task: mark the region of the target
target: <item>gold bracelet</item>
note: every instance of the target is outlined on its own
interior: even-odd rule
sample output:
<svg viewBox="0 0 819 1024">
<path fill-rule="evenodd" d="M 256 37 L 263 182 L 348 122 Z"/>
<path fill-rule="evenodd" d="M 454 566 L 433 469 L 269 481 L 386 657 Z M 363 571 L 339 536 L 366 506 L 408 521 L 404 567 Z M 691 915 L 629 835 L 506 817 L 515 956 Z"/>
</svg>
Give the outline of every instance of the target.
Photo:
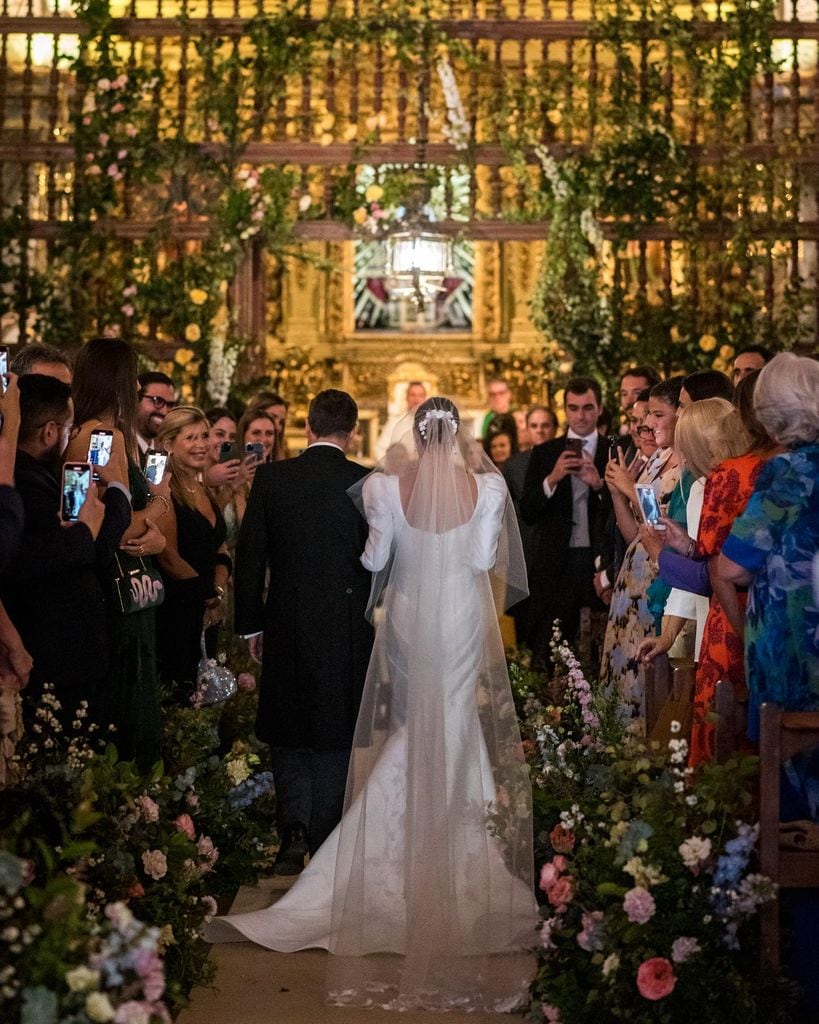
<svg viewBox="0 0 819 1024">
<path fill-rule="evenodd" d="M 153 503 L 153 501 L 157 500 L 161 501 L 164 507 L 163 511 L 159 517 L 161 518 L 170 511 L 170 506 L 168 501 L 163 495 L 153 494 L 149 496 L 149 505 Z"/>
</svg>

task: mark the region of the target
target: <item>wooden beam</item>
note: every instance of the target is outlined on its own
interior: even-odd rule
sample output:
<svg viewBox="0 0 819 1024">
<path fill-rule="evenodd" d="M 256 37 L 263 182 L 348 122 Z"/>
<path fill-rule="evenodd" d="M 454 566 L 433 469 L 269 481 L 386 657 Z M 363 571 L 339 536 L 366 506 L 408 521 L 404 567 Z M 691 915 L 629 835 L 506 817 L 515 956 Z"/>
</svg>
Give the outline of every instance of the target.
<svg viewBox="0 0 819 1024">
<path fill-rule="evenodd" d="M 283 141 L 279 142 L 251 142 L 240 156 L 243 162 L 260 165 L 268 164 L 308 166 L 343 166 L 354 163 L 375 166 L 383 164 L 412 164 L 418 162 L 419 146 L 401 142 L 377 144 L 361 147 L 351 143 L 338 142 L 326 146 L 310 142 Z M 13 142 L 0 142 L 0 162 L 23 164 L 30 163 L 68 163 L 74 160 L 74 147 L 69 143 L 20 139 Z M 782 153 L 782 147 L 779 143 L 755 142 L 732 148 L 713 146 L 683 146 L 697 162 L 704 163 L 738 155 L 746 159 L 763 162 Z M 428 143 L 423 146 L 423 164 L 428 165 L 458 165 L 464 163 L 464 154 L 447 143 Z M 511 165 L 510 155 L 502 145 L 477 144 L 470 153 L 476 166 L 498 167 Z M 552 156 L 559 160 L 588 152 L 590 147 L 578 144 L 550 144 L 547 148 Z M 798 164 L 819 165 L 819 143 L 801 145 L 793 158 Z M 225 147 L 216 143 L 199 143 L 200 152 L 217 159 L 224 155 Z M 531 149 L 526 155 L 528 164 L 537 166 L 538 160 Z"/>
<path fill-rule="evenodd" d="M 512 222 L 497 220 L 467 222 L 443 221 L 434 226 L 441 234 L 481 241 L 542 241 L 548 237 L 550 221 Z M 354 231 L 342 222 L 327 219 L 297 222 L 294 227 L 295 237 L 301 241 L 340 241 L 370 237 Z M 754 241 L 796 239 L 819 242 L 819 219 L 800 223 L 756 224 L 752 228 Z M 114 221 L 95 221 L 92 231 L 128 240 L 141 240 L 157 229 L 157 222 L 146 220 Z M 681 240 L 680 232 L 668 224 L 653 224 L 634 227 L 627 237 L 631 240 L 660 241 Z M 209 226 L 207 220 L 179 221 L 169 225 L 169 236 L 175 240 L 204 241 L 208 236 Z M 47 221 L 31 221 L 20 226 L 20 235 L 32 239 L 57 239 L 71 222 Z M 706 240 L 724 238 L 731 225 L 720 225 L 715 222 L 702 226 L 703 236 Z M 617 233 L 614 225 L 602 223 L 601 228 L 605 237 L 613 240 Z"/>
<path fill-rule="evenodd" d="M 495 19 L 440 19 L 429 22 L 433 28 L 455 38 L 467 40 L 539 40 L 546 41 L 581 40 L 591 38 L 596 23 L 586 20 L 560 19 Z M 247 34 L 249 19 L 190 17 L 183 22 L 176 18 L 114 18 L 111 23 L 114 33 L 126 39 L 210 36 L 238 37 Z M 88 31 L 82 19 L 62 16 L 35 16 L 13 17 L 0 17 L 0 34 L 17 33 L 21 34 L 86 35 Z M 776 21 L 772 34 L 772 39 L 819 39 L 819 21 Z M 727 29 L 724 23 L 701 20 L 693 23 L 697 35 L 702 38 L 726 37 Z M 305 29 L 321 24 L 321 19 L 305 19 L 300 20 Z M 653 23 L 645 22 L 643 34 L 650 38 L 658 35 L 650 31 Z M 368 20 L 365 15 L 360 19 L 365 25 Z"/>
</svg>

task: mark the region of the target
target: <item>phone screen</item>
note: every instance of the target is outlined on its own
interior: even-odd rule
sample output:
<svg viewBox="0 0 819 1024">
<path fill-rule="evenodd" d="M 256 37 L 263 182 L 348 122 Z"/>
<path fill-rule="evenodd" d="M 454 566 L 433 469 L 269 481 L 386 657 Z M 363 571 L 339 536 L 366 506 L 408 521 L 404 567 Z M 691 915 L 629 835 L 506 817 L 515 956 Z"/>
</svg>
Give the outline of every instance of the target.
<svg viewBox="0 0 819 1024">
<path fill-rule="evenodd" d="M 94 430 L 91 434 L 89 443 L 88 456 L 88 461 L 93 465 L 106 466 L 109 462 L 111 457 L 113 444 L 113 431 L 107 430 Z"/>
<path fill-rule="evenodd" d="M 661 512 L 658 500 L 654 491 L 650 485 L 637 484 L 636 489 L 643 517 L 648 524 L 655 526 L 659 523 Z"/>
<path fill-rule="evenodd" d="M 8 387 L 9 378 L 8 373 L 8 348 L 3 345 L 0 349 L 0 393 L 5 394 Z"/>
<path fill-rule="evenodd" d="M 68 522 L 76 522 L 82 505 L 86 498 L 91 481 L 91 465 L 87 463 L 66 463 L 63 468 L 62 483 L 62 520 Z"/>
<path fill-rule="evenodd" d="M 245 460 L 250 463 L 261 462 L 263 459 L 264 448 L 262 442 L 252 442 L 245 445 Z"/>
<path fill-rule="evenodd" d="M 240 459 L 238 444 L 235 442 L 226 441 L 221 443 L 220 450 L 220 463 L 224 463 L 233 460 Z"/>
<path fill-rule="evenodd" d="M 165 471 L 168 456 L 164 453 L 154 452 L 147 453 L 147 455 L 144 473 L 147 481 L 152 484 L 157 485 L 161 482 Z"/>
</svg>

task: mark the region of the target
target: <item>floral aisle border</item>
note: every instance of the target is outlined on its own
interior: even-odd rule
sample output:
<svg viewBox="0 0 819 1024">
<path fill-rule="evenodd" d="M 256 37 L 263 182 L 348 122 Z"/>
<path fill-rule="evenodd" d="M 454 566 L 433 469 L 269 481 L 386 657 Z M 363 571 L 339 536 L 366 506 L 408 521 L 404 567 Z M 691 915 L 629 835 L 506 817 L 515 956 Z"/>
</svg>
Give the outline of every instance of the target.
<svg viewBox="0 0 819 1024">
<path fill-rule="evenodd" d="M 605 1024 L 628 1020 L 720 1024 L 738 1012 L 750 1023 L 783 1022 L 791 1019 L 790 992 L 780 979 L 760 973 L 756 912 L 773 894 L 772 882 L 752 871 L 752 858 L 758 833 L 751 794 L 759 760 L 750 756 L 693 770 L 686 767 L 687 743 L 674 737 L 665 750 L 644 740 L 634 722 L 622 718 L 617 702 L 588 684 L 578 662 L 557 629 L 552 646 L 557 683 L 545 688 L 542 680 L 513 665 L 512 680 L 533 779 L 536 855 L 543 918 L 537 972 L 531 991 L 528 1020 L 570 1024 Z"/>
<path fill-rule="evenodd" d="M 184 1004 L 193 985 L 207 983 L 213 970 L 200 934 L 222 898 L 232 895 L 240 884 L 251 883 L 270 866 L 273 837 L 272 774 L 264 768 L 252 734 L 255 717 L 255 679 L 242 672 L 239 693 L 223 706 L 182 708 L 166 705 L 162 761 L 143 776 L 132 763 L 119 761 L 114 745 L 101 743 L 84 721 L 88 714 L 82 706 L 67 733 L 58 722 L 56 697 L 46 692 L 31 732 L 18 743 L 17 784 L 1 793 L 0 822 L 0 1015 L 6 1021 L 24 1024 L 105 1024 L 159 1024 Z"/>
</svg>

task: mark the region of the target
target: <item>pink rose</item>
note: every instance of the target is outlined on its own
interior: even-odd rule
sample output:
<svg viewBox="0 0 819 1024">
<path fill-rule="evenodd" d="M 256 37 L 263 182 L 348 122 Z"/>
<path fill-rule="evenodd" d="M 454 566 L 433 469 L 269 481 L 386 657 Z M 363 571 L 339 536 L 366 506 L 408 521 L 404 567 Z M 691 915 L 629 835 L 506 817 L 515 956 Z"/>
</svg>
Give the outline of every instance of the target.
<svg viewBox="0 0 819 1024">
<path fill-rule="evenodd" d="M 154 1014 L 154 1007 L 148 1003 L 132 1000 L 121 1003 L 117 1008 L 114 1018 L 114 1024 L 149 1024 Z"/>
<path fill-rule="evenodd" d="M 644 961 L 640 966 L 637 973 L 637 986 L 640 993 L 646 999 L 655 1001 L 667 997 L 673 990 L 677 980 L 671 963 L 667 958 L 656 957 Z"/>
<path fill-rule="evenodd" d="M 550 862 L 543 865 L 540 875 L 539 888 L 545 892 L 552 886 L 559 876 L 559 873 L 556 869 L 553 863 Z"/>
<path fill-rule="evenodd" d="M 174 824 L 179 832 L 183 832 L 192 842 L 195 838 L 195 825 L 190 815 L 186 813 L 180 815 L 175 819 Z"/>
<path fill-rule="evenodd" d="M 139 898 L 145 895 L 145 890 L 141 882 L 135 880 L 128 889 L 128 898 Z"/>
<path fill-rule="evenodd" d="M 157 803 L 147 795 L 144 794 L 134 800 L 137 808 L 144 820 L 148 822 L 156 822 L 159 818 L 159 807 Z"/>
<path fill-rule="evenodd" d="M 135 311 L 134 307 L 129 303 L 125 303 L 121 308 L 121 312 L 127 317 L 132 317 Z"/>
<path fill-rule="evenodd" d="M 199 800 L 198 795 L 191 789 L 186 792 L 185 797 L 186 802 L 190 807 L 194 807 L 198 806 Z"/>
<path fill-rule="evenodd" d="M 161 850 L 143 851 L 142 858 L 143 866 L 146 874 L 155 880 L 163 878 L 167 873 L 167 862 L 165 854 Z"/>
<path fill-rule="evenodd" d="M 121 103 L 117 102 L 111 108 L 111 113 L 115 114 L 123 111 L 125 106 Z"/>
<path fill-rule="evenodd" d="M 206 908 L 206 917 L 211 918 L 217 914 L 218 909 L 216 901 L 213 897 L 209 895 L 201 896 L 201 902 Z"/>
<path fill-rule="evenodd" d="M 243 672 L 238 675 L 237 680 L 237 686 L 240 691 L 249 693 L 255 691 L 257 685 L 255 677 L 250 672 Z"/>
<path fill-rule="evenodd" d="M 565 856 L 558 854 L 553 858 L 552 862 L 559 873 L 565 870 L 568 864 L 568 862 Z"/>
<path fill-rule="evenodd" d="M 561 1018 L 559 1008 L 558 1008 L 551 1004 L 542 1004 L 542 1010 L 544 1015 L 544 1019 L 550 1024 L 561 1024 Z"/>
<path fill-rule="evenodd" d="M 547 896 L 549 901 L 556 909 L 558 913 L 564 912 L 568 904 L 573 899 L 574 891 L 573 880 L 568 876 L 561 876 L 551 885 L 547 891 Z"/>
<path fill-rule="evenodd" d="M 656 909 L 655 901 L 649 891 L 639 886 L 628 891 L 625 895 L 623 903 L 623 909 L 631 923 L 644 924 L 653 917 Z"/>
<path fill-rule="evenodd" d="M 146 999 L 153 1002 L 161 998 L 165 990 L 165 979 L 163 962 L 153 950 L 142 949 L 136 954 L 134 966 L 141 980 L 143 992 Z"/>
<path fill-rule="evenodd" d="M 98 139 L 99 145 L 103 147 L 107 146 L 111 136 L 104 132 L 99 134 Z"/>
<path fill-rule="evenodd" d="M 565 829 L 560 823 L 554 827 L 549 837 L 552 847 L 559 854 L 571 853 L 574 847 L 576 840 L 575 834 L 572 831 Z"/>
</svg>

